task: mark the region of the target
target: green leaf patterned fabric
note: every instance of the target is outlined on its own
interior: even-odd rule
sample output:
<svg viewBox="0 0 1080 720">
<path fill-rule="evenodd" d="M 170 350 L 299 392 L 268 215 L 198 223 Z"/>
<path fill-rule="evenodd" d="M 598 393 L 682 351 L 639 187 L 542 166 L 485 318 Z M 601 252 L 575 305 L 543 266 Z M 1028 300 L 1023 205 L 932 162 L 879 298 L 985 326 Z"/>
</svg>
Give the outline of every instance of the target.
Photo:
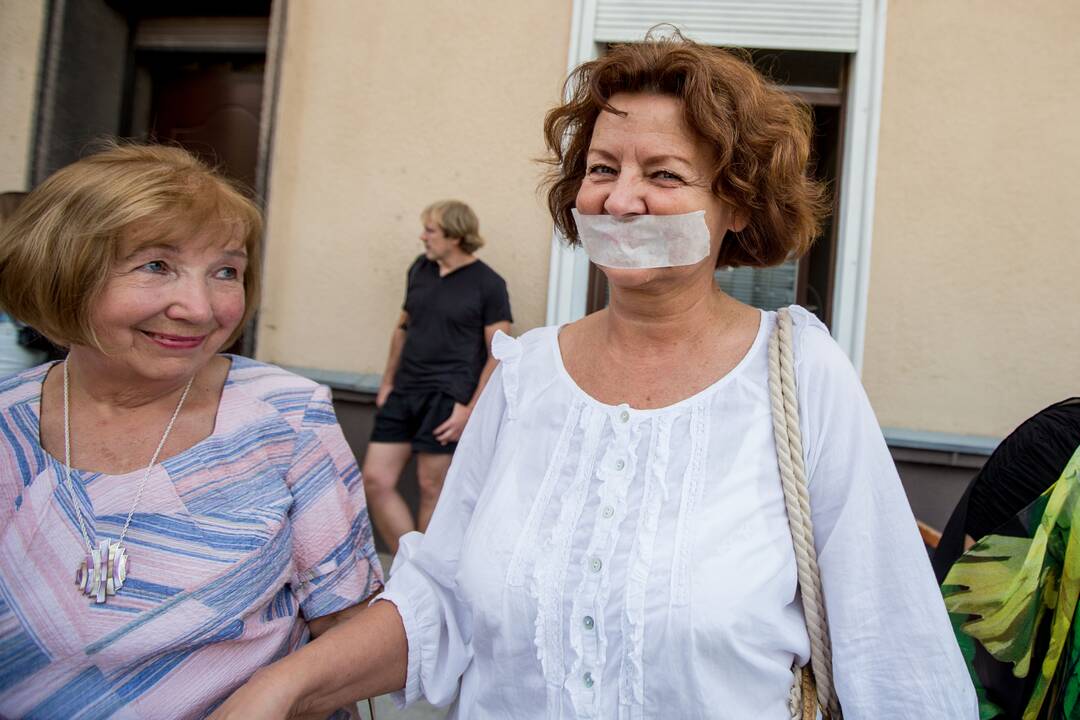
<svg viewBox="0 0 1080 720">
<path fill-rule="evenodd" d="M 993 533 L 983 538 L 958 560 L 946 577 L 943 587 L 946 606 L 959 627 L 961 644 L 979 643 L 996 661 L 1009 664 L 1015 677 L 1032 679 L 1031 692 L 1022 716 L 1024 720 L 1080 718 L 1080 623 L 1074 622 L 1080 590 L 1080 533 L 1071 534 L 1073 524 L 1080 521 L 1080 449 L 1076 450 L 1059 479 L 1039 498 L 1019 514 L 1020 525 L 1028 531 L 1027 538 Z M 984 718 L 998 717 L 996 708 L 989 701 L 983 704 Z"/>
</svg>

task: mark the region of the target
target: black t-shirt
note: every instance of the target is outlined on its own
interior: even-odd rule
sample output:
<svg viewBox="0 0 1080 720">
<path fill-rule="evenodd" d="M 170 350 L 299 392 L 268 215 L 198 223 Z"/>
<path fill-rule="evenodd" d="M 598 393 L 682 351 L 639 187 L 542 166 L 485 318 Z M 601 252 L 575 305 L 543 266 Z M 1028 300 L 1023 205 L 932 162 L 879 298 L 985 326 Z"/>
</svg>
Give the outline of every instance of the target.
<svg viewBox="0 0 1080 720">
<path fill-rule="evenodd" d="M 513 322 L 505 280 L 479 259 L 440 278 L 438 264 L 421 255 L 409 268 L 404 308 L 409 316 L 406 338 L 394 383 L 395 390 L 406 392 L 439 390 L 448 394 L 458 402 L 466 404 L 471 400 L 487 357 L 484 335 L 484 327 L 500 321 Z"/>
</svg>

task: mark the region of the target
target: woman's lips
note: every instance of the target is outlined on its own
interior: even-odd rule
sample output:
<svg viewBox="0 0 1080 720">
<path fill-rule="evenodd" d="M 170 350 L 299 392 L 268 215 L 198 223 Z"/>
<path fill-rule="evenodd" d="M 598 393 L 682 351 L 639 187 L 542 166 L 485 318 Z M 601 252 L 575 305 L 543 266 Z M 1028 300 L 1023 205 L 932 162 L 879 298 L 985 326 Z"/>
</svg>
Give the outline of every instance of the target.
<svg viewBox="0 0 1080 720">
<path fill-rule="evenodd" d="M 201 345 L 205 339 L 206 335 L 198 336 L 185 336 L 157 333 L 146 331 L 142 331 L 148 338 L 160 346 L 170 349 L 192 349 Z"/>
</svg>

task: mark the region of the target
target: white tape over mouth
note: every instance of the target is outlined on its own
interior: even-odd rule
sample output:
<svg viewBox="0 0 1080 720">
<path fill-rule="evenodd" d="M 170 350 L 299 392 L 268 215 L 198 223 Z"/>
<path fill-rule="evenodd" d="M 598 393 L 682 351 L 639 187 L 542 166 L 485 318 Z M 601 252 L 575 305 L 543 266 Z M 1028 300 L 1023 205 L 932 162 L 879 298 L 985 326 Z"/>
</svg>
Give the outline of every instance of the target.
<svg viewBox="0 0 1080 720">
<path fill-rule="evenodd" d="M 580 240 L 590 260 L 600 266 L 628 269 L 644 269 L 693 265 L 707 257 L 710 250 L 710 234 L 704 218 L 705 210 L 679 215 L 641 215 L 622 220 L 609 215 L 581 215 L 577 209 L 572 209 Z"/>
</svg>

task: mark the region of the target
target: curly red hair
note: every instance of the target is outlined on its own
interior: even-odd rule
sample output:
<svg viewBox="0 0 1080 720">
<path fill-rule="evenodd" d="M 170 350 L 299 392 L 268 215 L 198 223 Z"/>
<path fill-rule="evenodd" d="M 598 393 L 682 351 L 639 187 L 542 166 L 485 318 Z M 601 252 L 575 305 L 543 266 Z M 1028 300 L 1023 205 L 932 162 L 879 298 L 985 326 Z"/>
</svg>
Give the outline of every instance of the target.
<svg viewBox="0 0 1080 720">
<path fill-rule="evenodd" d="M 677 34 L 671 37 L 613 47 L 605 56 L 576 67 L 565 83 L 567 101 L 548 112 L 544 124 L 545 140 L 550 154 L 546 161 L 554 167 L 546 182 L 548 205 L 557 229 L 574 244 L 578 243 L 577 229 L 571 211 L 586 171 L 586 158 L 596 120 L 602 111 L 623 114 L 608 103 L 616 93 L 656 93 L 675 97 L 683 103 L 687 124 L 714 149 L 715 163 L 712 185 L 713 193 L 749 218 L 746 227 L 723 240 L 717 266 L 772 266 L 806 253 L 819 231 L 826 204 L 824 186 L 811 177 L 808 164 L 813 126 L 809 107 L 762 77 L 747 59 L 731 51 L 697 44 Z"/>
</svg>

